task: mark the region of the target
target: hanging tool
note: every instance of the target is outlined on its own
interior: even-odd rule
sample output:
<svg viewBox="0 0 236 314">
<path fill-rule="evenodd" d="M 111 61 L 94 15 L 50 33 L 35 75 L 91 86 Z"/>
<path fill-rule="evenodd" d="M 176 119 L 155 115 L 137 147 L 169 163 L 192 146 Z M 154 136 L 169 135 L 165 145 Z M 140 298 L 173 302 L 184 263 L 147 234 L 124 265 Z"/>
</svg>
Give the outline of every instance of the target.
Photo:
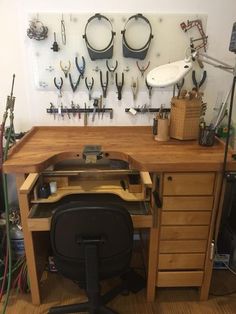
<svg viewBox="0 0 236 314">
<path fill-rule="evenodd" d="M 55 121 L 56 115 L 56 109 L 52 102 L 50 102 L 50 109 L 53 114 L 54 118 Z"/>
<path fill-rule="evenodd" d="M 136 100 L 138 91 L 138 79 L 137 77 L 135 81 L 134 78 L 132 78 L 131 87 L 133 95 L 133 99 Z"/>
<path fill-rule="evenodd" d="M 87 126 L 88 122 L 88 118 L 87 109 L 86 103 L 84 103 L 84 111 L 85 109 L 84 114 L 84 126 Z"/>
<path fill-rule="evenodd" d="M 146 66 L 140 66 L 137 60 L 136 63 L 136 64 L 138 68 L 141 73 L 141 76 L 144 77 L 144 74 L 145 72 L 148 68 L 150 64 L 150 60 Z"/>
<path fill-rule="evenodd" d="M 96 98 L 95 100 L 94 98 L 94 101 L 93 106 L 94 106 L 92 118 L 92 122 L 96 121 L 95 120 L 96 111 L 98 107 L 99 101 L 100 100 Z"/>
<path fill-rule="evenodd" d="M 105 99 L 107 95 L 108 83 L 108 71 L 106 71 L 106 80 L 107 81 L 103 82 L 102 73 L 102 71 L 100 71 L 100 79 L 101 87 L 103 92 L 103 96 Z"/>
<path fill-rule="evenodd" d="M 51 48 L 54 52 L 58 52 L 60 49 L 58 44 L 56 40 L 56 34 L 54 31 L 54 40 L 53 44 Z"/>
<path fill-rule="evenodd" d="M 82 66 L 80 66 L 78 62 L 78 58 L 76 57 L 75 56 L 75 61 L 76 67 L 80 74 L 82 79 L 84 78 L 85 69 L 86 63 L 85 64 L 85 59 L 82 55 Z"/>
<path fill-rule="evenodd" d="M 60 83 L 57 82 L 56 77 L 54 77 L 54 84 L 57 89 L 59 92 L 59 97 L 62 97 L 62 93 L 63 81 L 62 77 L 60 77 Z"/>
<path fill-rule="evenodd" d="M 120 82 L 118 82 L 118 76 L 117 72 L 115 77 L 116 85 L 118 93 L 118 100 L 121 100 L 122 98 L 122 90 L 124 83 L 124 74 L 122 71 L 122 81 Z"/>
<path fill-rule="evenodd" d="M 110 73 L 111 83 L 113 86 L 114 82 L 114 74 L 118 66 L 118 61 L 116 60 L 115 66 L 109 66 L 108 61 L 109 60 L 106 60 L 106 64 L 107 68 Z"/>
<path fill-rule="evenodd" d="M 61 38 L 63 45 L 66 45 L 66 37 L 65 22 L 63 17 L 63 13 L 62 15 L 61 24 Z"/>
<path fill-rule="evenodd" d="M 64 113 L 63 109 L 64 111 L 63 105 L 61 102 L 60 105 L 58 107 L 58 115 L 60 115 L 64 121 Z"/>
<path fill-rule="evenodd" d="M 79 119 L 81 119 L 80 107 L 78 103 L 76 107 L 77 108 L 78 116 Z"/>
<path fill-rule="evenodd" d="M 199 89 L 203 84 L 205 81 L 207 77 L 207 73 L 206 70 L 204 70 L 201 78 L 200 81 L 197 81 L 196 76 L 196 72 L 194 69 L 192 72 L 192 80 L 195 87 L 195 90 L 198 91 L 199 91 Z"/>
<path fill-rule="evenodd" d="M 65 108 L 65 112 L 66 112 L 69 119 L 71 119 L 70 115 L 69 110 L 66 105 Z"/>
<path fill-rule="evenodd" d="M 93 99 L 92 98 L 92 90 L 94 83 L 94 79 L 92 76 L 91 82 L 87 82 L 87 76 L 85 79 L 85 84 L 88 90 L 89 94 L 89 100 Z"/>
<path fill-rule="evenodd" d="M 98 100 L 98 107 L 99 111 L 98 112 L 98 116 L 100 119 L 100 112 L 102 112 L 103 106 L 103 96 L 101 95 Z"/>
<path fill-rule="evenodd" d="M 61 116 L 64 120 L 63 107 L 63 106 L 61 102 L 62 95 L 62 91 L 63 81 L 62 77 L 60 77 L 60 82 L 58 83 L 56 79 L 56 77 L 54 77 L 54 84 L 58 91 L 58 97 L 57 101 L 58 111 L 58 115 L 62 115 Z"/>
<path fill-rule="evenodd" d="M 77 89 L 79 85 L 81 76 L 80 74 L 79 76 L 76 83 L 74 85 L 71 74 L 69 72 L 69 77 L 70 85 L 71 87 L 73 92 L 75 92 Z"/>
<path fill-rule="evenodd" d="M 181 91 L 184 85 L 185 81 L 184 77 L 181 81 L 176 83 L 176 85 L 178 89 L 178 93 L 177 97 L 179 100 L 180 94 L 181 96 Z"/>
<path fill-rule="evenodd" d="M 72 115 L 74 118 L 76 115 L 76 107 L 72 99 L 71 103 Z"/>
<path fill-rule="evenodd" d="M 68 74 L 70 70 L 71 66 L 71 62 L 69 61 L 68 60 L 68 65 L 63 66 L 62 61 L 60 61 L 60 67 L 63 72 L 64 72 L 65 78 L 69 77 L 68 76 Z"/>
<path fill-rule="evenodd" d="M 147 89 L 148 89 L 149 100 L 151 101 L 152 95 L 152 86 L 150 86 L 147 82 L 147 78 L 145 81 Z"/>
</svg>

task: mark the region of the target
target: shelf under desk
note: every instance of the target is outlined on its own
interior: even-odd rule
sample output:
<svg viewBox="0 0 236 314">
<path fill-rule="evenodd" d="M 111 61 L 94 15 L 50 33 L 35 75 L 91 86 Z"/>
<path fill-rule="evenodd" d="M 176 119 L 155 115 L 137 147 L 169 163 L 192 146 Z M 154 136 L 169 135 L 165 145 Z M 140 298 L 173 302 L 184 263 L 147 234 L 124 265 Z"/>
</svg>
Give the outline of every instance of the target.
<svg viewBox="0 0 236 314">
<path fill-rule="evenodd" d="M 120 198 L 119 196 L 111 194 L 93 194 L 81 194 L 71 195 L 66 197 L 59 201 L 52 203 L 53 202 L 45 203 L 47 202 L 41 203 L 33 204 L 28 217 L 28 227 L 30 231 L 50 231 L 51 218 L 57 207 L 67 202 L 79 201 L 84 202 L 89 199 L 97 199 L 94 202 L 95 205 L 99 205 L 99 203 L 113 204 L 117 204 L 123 206 L 128 210 L 131 215 L 134 227 L 135 228 L 150 228 L 153 223 L 152 211 L 151 209 L 150 202 L 146 201 L 126 201 Z"/>
</svg>

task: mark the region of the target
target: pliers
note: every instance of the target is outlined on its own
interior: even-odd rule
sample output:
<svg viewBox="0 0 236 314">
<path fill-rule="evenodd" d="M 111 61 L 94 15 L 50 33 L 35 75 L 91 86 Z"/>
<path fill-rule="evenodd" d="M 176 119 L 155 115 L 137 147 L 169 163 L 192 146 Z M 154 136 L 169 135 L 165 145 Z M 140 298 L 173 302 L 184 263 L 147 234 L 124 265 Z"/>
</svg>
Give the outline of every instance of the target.
<svg viewBox="0 0 236 314">
<path fill-rule="evenodd" d="M 118 100 L 121 100 L 122 98 L 122 90 L 124 83 L 124 74 L 122 71 L 122 81 L 120 82 L 118 82 L 118 76 L 117 72 L 115 77 L 116 85 L 118 93 Z"/>
<path fill-rule="evenodd" d="M 58 89 L 59 93 L 59 97 L 62 97 L 62 92 L 61 92 L 63 84 L 63 80 L 61 76 L 60 79 L 60 83 L 57 83 L 56 77 L 54 77 L 54 84 L 57 89 Z"/>
<path fill-rule="evenodd" d="M 150 100 L 152 96 L 152 86 L 151 86 L 147 83 L 147 79 L 145 79 L 145 83 L 148 90 L 149 98 Z"/>
<path fill-rule="evenodd" d="M 80 74 L 82 79 L 84 78 L 85 69 L 86 63 L 85 64 L 85 59 L 82 55 L 82 66 L 79 66 L 78 62 L 78 58 L 76 57 L 75 56 L 75 61 L 76 67 Z"/>
<path fill-rule="evenodd" d="M 144 73 L 148 68 L 150 64 L 150 60 L 146 66 L 140 66 L 137 60 L 136 63 L 136 64 L 140 72 L 142 77 L 144 77 Z"/>
<path fill-rule="evenodd" d="M 196 90 L 197 92 L 201 86 L 202 86 L 206 79 L 207 75 L 207 74 L 206 70 L 204 70 L 200 81 L 197 81 L 196 76 L 196 72 L 194 69 L 192 72 L 192 80 Z"/>
<path fill-rule="evenodd" d="M 108 61 L 108 60 L 106 60 L 106 65 L 108 70 L 111 74 L 111 84 L 114 84 L 114 74 L 118 66 L 118 62 L 116 59 L 116 62 L 114 66 L 109 66 Z"/>
<path fill-rule="evenodd" d="M 107 95 L 108 83 L 109 82 L 108 75 L 108 71 L 106 71 L 106 80 L 107 81 L 103 82 L 102 73 L 102 71 L 100 71 L 100 79 L 101 87 L 103 92 L 103 96 L 105 99 Z"/>
<path fill-rule="evenodd" d="M 79 76 L 76 83 L 74 85 L 71 74 L 69 72 L 69 77 L 70 85 L 74 93 L 76 91 L 78 86 L 79 86 L 81 75 L 79 75 Z"/>
<path fill-rule="evenodd" d="M 94 79 L 92 76 L 91 82 L 88 83 L 87 80 L 87 76 L 85 79 L 85 84 L 89 92 L 89 100 L 93 99 L 92 98 L 92 90 L 94 83 Z"/>
</svg>

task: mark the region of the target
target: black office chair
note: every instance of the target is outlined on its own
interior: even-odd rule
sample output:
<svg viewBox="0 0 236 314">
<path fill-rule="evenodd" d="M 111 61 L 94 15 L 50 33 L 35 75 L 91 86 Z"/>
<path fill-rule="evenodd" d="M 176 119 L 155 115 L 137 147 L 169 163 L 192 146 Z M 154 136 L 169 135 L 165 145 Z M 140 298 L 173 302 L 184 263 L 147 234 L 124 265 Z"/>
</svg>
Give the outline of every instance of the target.
<svg viewBox="0 0 236 314">
<path fill-rule="evenodd" d="M 62 275 L 72 280 L 77 282 L 80 287 L 86 290 L 88 301 L 83 303 L 63 306 L 53 307 L 49 310 L 49 313 L 74 313 L 86 311 L 93 314 L 102 313 L 106 314 L 117 313 L 104 305 L 126 288 L 125 281 L 101 297 L 100 290 L 99 280 L 105 279 L 124 274 L 129 268 L 132 253 L 133 241 L 133 224 L 129 213 L 125 208 L 116 204 L 103 204 L 95 205 L 95 203 L 81 202 L 77 201 L 59 206 L 52 217 L 51 228 L 51 243 L 56 266 Z"/>
</svg>

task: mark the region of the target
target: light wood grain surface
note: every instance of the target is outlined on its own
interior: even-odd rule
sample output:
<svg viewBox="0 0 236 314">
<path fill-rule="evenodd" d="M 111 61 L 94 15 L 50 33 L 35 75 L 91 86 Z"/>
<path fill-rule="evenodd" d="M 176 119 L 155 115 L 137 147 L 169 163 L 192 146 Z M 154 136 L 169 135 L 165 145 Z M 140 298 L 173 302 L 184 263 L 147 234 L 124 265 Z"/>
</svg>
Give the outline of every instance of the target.
<svg viewBox="0 0 236 314">
<path fill-rule="evenodd" d="M 12 150 L 7 161 L 4 163 L 4 171 L 9 172 L 22 173 L 39 172 L 48 166 L 66 158 L 81 158 L 81 154 L 85 145 L 102 145 L 102 151 L 109 153 L 109 158 L 119 158 L 128 161 L 133 169 L 151 171 L 173 171 L 173 166 L 176 171 L 209 171 L 220 170 L 223 162 L 224 146 L 220 141 L 216 141 L 215 145 L 211 147 L 207 147 L 199 146 L 197 141 L 182 141 L 172 139 L 166 142 L 160 142 L 154 141 L 152 133 L 151 127 L 34 127 Z M 236 170 L 236 162 L 232 162 L 231 157 L 231 152 L 229 152 L 228 168 Z"/>
<path fill-rule="evenodd" d="M 158 296 L 153 304 L 146 301 L 145 289 L 135 294 L 131 293 L 127 296 L 117 296 L 114 300 L 109 303 L 109 306 L 121 314 L 236 314 L 236 294 L 219 297 L 211 295 L 208 301 L 200 302 L 198 298 L 198 292 L 196 288 L 159 288 Z M 49 308 L 56 305 L 80 302 L 85 300 L 84 292 L 77 287 L 76 284 L 57 275 L 51 275 L 47 280 L 42 282 L 43 291 L 46 296 L 46 303 L 39 306 L 31 305 L 30 295 L 12 293 L 6 314 L 46 314 Z M 235 277 L 228 272 L 223 272 L 213 274 L 213 279 L 211 289 L 211 293 L 222 294 L 235 290 L 236 281 Z"/>
</svg>

